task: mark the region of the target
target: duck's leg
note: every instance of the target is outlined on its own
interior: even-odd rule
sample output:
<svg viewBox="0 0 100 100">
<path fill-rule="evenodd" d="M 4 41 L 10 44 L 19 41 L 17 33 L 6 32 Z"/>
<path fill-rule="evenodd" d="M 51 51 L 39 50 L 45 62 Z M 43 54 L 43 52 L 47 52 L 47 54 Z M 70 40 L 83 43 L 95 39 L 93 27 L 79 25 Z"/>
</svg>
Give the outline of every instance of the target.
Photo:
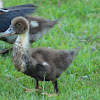
<svg viewBox="0 0 100 100">
<path fill-rule="evenodd" d="M 41 94 L 46 95 L 48 95 L 50 97 L 58 96 L 58 91 L 57 80 L 54 81 L 52 81 L 52 82 L 54 86 L 54 90 L 56 91 L 56 95 L 55 93 L 53 94 L 49 94 L 46 92 Z"/>
<path fill-rule="evenodd" d="M 11 46 L 11 47 L 3 49 L 4 50 L 0 50 L 0 54 L 4 54 L 9 52 L 9 50 L 12 50 L 13 46 Z"/>
<path fill-rule="evenodd" d="M 41 89 L 40 85 L 39 87 L 39 82 L 40 81 L 36 80 L 35 85 L 35 91 L 38 92 L 38 89 Z"/>
<path fill-rule="evenodd" d="M 58 89 L 57 80 L 53 81 L 52 82 L 54 86 L 54 90 L 56 91 L 56 94 L 58 94 Z"/>
<path fill-rule="evenodd" d="M 54 94 L 50 94 L 46 92 L 42 93 L 42 95 L 48 95 L 50 97 L 58 96 L 59 95 L 58 92 L 57 80 L 53 81 L 52 82 L 54 86 L 54 90 L 56 91 L 56 95 L 54 92 Z"/>
<path fill-rule="evenodd" d="M 36 80 L 35 85 L 35 89 L 38 89 L 38 85 L 39 87 L 38 82 L 40 81 Z"/>
</svg>

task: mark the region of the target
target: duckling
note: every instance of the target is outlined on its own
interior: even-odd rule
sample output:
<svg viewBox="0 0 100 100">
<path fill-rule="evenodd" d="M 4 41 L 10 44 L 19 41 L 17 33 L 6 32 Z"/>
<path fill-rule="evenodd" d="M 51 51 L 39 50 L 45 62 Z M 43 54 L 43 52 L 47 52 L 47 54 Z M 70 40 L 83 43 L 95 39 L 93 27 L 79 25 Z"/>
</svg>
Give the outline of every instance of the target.
<svg viewBox="0 0 100 100">
<path fill-rule="evenodd" d="M 52 81 L 52 82 L 54 86 L 54 90 L 58 93 L 57 78 L 61 76 L 61 75 L 68 67 L 72 62 L 74 57 L 76 54 L 76 53 L 73 49 L 72 51 L 60 50 L 55 50 L 48 48 L 36 48 L 34 49 L 30 48 L 29 43 L 30 45 L 29 38 L 29 22 L 26 18 L 22 17 L 16 17 L 11 21 L 11 25 L 8 30 L 4 32 L 4 35 L 11 35 L 13 33 L 17 34 L 18 36 L 13 47 L 12 56 L 12 60 L 13 64 L 18 71 L 20 71 L 25 74 L 34 78 L 35 78 L 36 82 L 35 89 L 38 89 L 39 85 L 38 84 L 39 81 Z"/>
<path fill-rule="evenodd" d="M 46 34 L 48 30 L 49 30 L 56 24 L 58 24 L 56 23 L 60 20 L 59 19 L 55 20 L 49 20 L 44 18 L 40 18 L 32 16 L 26 16 L 26 17 L 29 22 L 30 29 L 29 30 L 29 39 L 30 43 L 32 43 L 38 40 Z M 6 36 L 6 38 L 3 34 L 3 31 L 0 35 L 0 40 L 2 40 L 11 44 L 14 43 L 18 35 L 16 34 L 10 36 Z M 2 49 L 0 53 L 5 53 L 9 51 L 9 50 L 13 48 L 12 47 L 8 48 L 3 50 Z"/>
<path fill-rule="evenodd" d="M 44 18 L 40 18 L 32 16 L 26 16 L 26 17 L 29 22 L 30 27 L 29 32 L 29 41 L 32 43 L 38 40 L 43 36 L 45 35 L 47 31 L 51 29 L 55 24 L 58 24 L 56 23 L 60 20 L 59 19 L 55 20 L 49 20 Z M 18 35 L 17 34 L 9 36 L 4 37 L 6 36 L 3 35 L 3 31 L 0 35 L 0 40 L 2 40 L 11 44 L 13 44 L 15 41 Z"/>
</svg>

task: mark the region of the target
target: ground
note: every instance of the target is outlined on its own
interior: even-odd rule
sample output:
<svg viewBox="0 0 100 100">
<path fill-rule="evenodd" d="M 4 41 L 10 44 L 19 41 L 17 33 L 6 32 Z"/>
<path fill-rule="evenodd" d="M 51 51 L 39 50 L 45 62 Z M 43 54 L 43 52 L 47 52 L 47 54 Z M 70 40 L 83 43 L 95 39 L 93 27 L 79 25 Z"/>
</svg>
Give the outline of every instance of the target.
<svg viewBox="0 0 100 100">
<path fill-rule="evenodd" d="M 47 18 L 51 20 L 57 19 L 61 19 L 57 25 L 42 38 L 31 45 L 32 48 L 43 47 L 50 47 L 56 49 L 63 49 L 68 50 L 79 47 L 83 47 L 82 48 L 79 53 L 74 60 L 74 61 L 66 71 L 62 74 L 60 78 L 58 78 L 59 96 L 51 97 L 47 95 L 42 95 L 43 92 L 54 93 L 54 91 L 53 86 L 51 82 L 41 82 L 39 83 L 42 88 L 38 93 L 35 93 L 34 87 L 35 83 L 34 79 L 23 74 L 22 73 L 15 70 L 11 59 L 11 52 L 10 50 L 9 54 L 1 55 L 0 56 L 0 100 L 53 100 L 99 100 L 100 98 L 100 0 L 4 0 L 4 7 L 6 7 L 23 4 L 34 3 L 38 6 L 39 6 L 37 10 L 33 15 L 38 17 L 42 17 Z M 10 47 L 10 44 L 0 41 L 0 48 Z M 30 89 L 34 89 L 30 92 L 26 93 L 26 91 L 23 87 L 23 86 Z"/>
</svg>

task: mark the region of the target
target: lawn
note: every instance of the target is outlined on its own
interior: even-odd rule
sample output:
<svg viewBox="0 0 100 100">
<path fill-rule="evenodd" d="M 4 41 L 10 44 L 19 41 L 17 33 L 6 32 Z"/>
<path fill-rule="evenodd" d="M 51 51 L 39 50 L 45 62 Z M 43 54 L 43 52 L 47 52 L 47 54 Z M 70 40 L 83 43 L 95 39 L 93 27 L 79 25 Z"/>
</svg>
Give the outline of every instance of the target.
<svg viewBox="0 0 100 100">
<path fill-rule="evenodd" d="M 11 59 L 11 50 L 8 54 L 2 55 L 0 55 L 0 100 L 100 100 L 100 0 L 4 0 L 4 7 L 6 7 L 23 4 L 34 3 L 38 6 L 39 6 L 37 10 L 33 15 L 39 17 L 43 17 L 52 20 L 57 19 L 61 19 L 58 24 L 53 27 L 44 37 L 32 44 L 31 45 L 32 48 L 43 47 L 50 47 L 56 49 L 63 49 L 68 50 L 79 47 L 83 47 L 82 48 L 79 53 L 75 58 L 73 62 L 66 71 L 62 74 L 60 78 L 58 78 L 59 96 L 51 97 L 47 95 L 42 95 L 43 92 L 54 93 L 54 89 L 52 83 L 50 82 L 39 82 L 39 85 L 43 88 L 37 93 L 35 93 L 34 87 L 35 83 L 34 79 L 23 74 L 22 73 L 15 70 Z M 10 46 L 10 44 L 0 41 L 0 49 L 5 48 Z M 26 90 L 22 87 L 30 88 L 28 89 L 34 89 L 30 92 L 26 93 Z"/>
</svg>

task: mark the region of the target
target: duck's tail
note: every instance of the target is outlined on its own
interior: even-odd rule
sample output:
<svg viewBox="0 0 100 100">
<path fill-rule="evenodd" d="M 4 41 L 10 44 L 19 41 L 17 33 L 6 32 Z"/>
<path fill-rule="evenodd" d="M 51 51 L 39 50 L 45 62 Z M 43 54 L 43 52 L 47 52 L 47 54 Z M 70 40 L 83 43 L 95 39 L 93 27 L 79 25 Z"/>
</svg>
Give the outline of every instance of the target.
<svg viewBox="0 0 100 100">
<path fill-rule="evenodd" d="M 81 47 L 77 47 L 79 48 L 75 48 L 68 52 L 70 52 L 70 55 L 74 56 L 78 54 L 81 48 L 82 50 L 82 47 Z"/>
<path fill-rule="evenodd" d="M 48 28 L 52 28 L 53 26 L 57 24 L 60 19 L 55 19 L 57 20 L 47 20 L 45 24 L 46 25 L 47 23 Z"/>
</svg>

